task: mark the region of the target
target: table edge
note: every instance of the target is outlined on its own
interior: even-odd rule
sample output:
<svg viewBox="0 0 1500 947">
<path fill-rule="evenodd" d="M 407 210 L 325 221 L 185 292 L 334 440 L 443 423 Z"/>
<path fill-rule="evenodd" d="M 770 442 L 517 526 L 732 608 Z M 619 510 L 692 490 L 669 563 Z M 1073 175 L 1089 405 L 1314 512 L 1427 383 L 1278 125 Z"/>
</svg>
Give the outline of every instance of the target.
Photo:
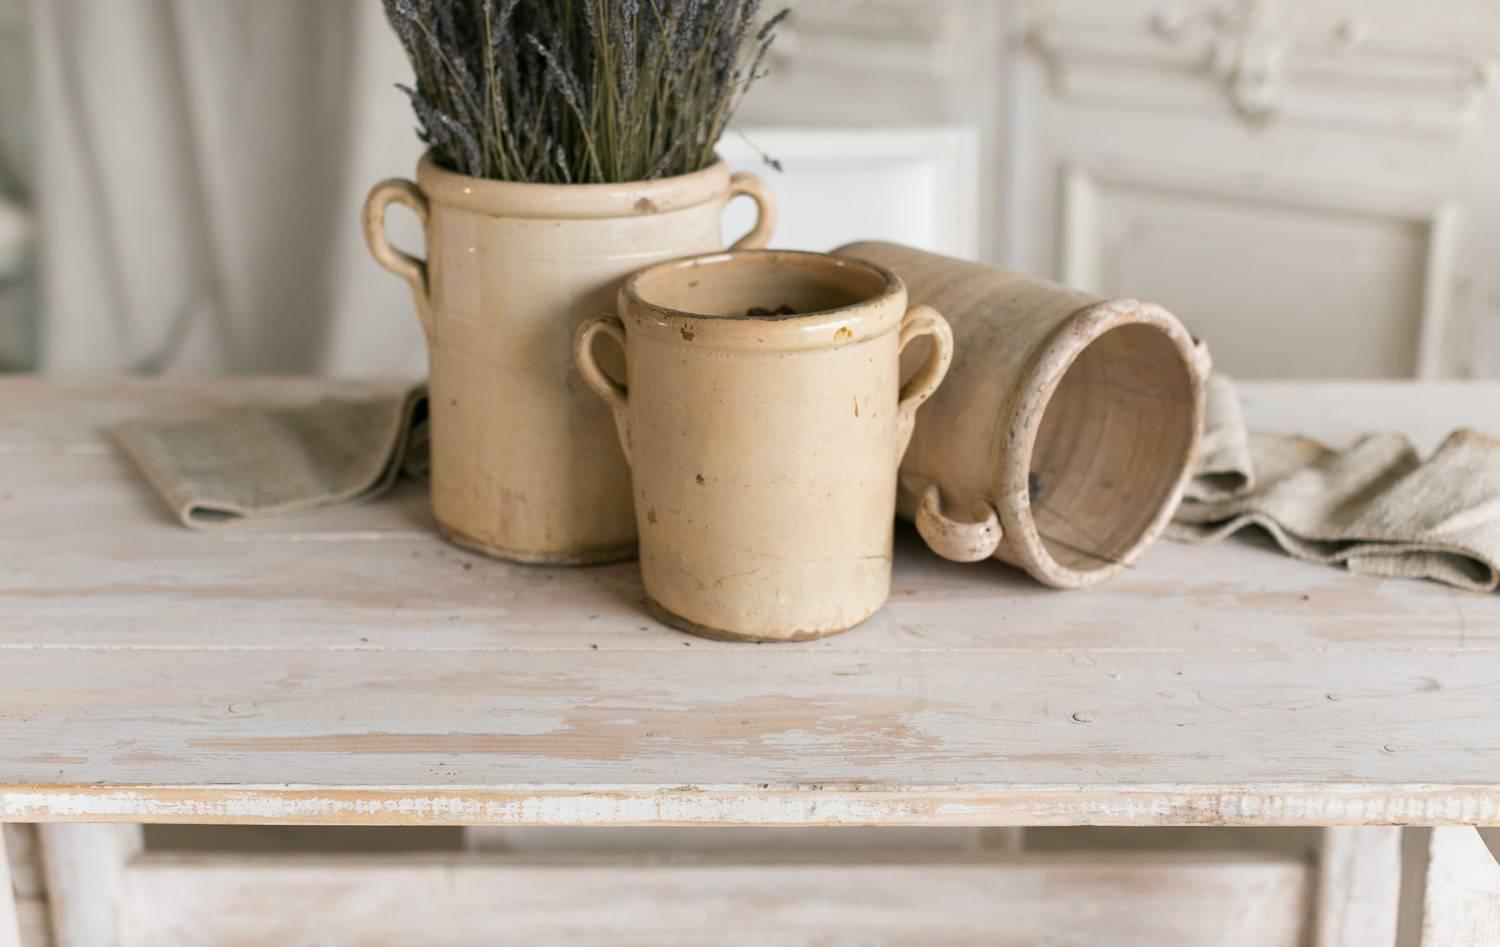
<svg viewBox="0 0 1500 947">
<path fill-rule="evenodd" d="M 372 825 L 639 826 L 663 825 L 862 826 L 1165 826 L 1500 825 L 1500 784 L 1469 785 L 1322 783 L 1242 786 L 1016 786 L 950 789 L 790 787 L 431 788 L 227 786 L 120 786 L 0 785 L 0 822 L 92 822 Z"/>
</svg>

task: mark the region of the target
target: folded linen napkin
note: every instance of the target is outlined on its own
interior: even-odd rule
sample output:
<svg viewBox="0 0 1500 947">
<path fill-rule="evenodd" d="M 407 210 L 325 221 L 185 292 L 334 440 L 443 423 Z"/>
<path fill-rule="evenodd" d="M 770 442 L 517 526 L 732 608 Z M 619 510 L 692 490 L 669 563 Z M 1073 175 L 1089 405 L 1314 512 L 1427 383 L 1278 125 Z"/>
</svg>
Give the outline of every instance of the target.
<svg viewBox="0 0 1500 947">
<path fill-rule="evenodd" d="M 295 514 L 337 504 L 372 499 L 386 493 L 403 474 L 426 476 L 426 388 L 420 385 L 407 391 L 361 398 L 327 398 L 299 407 L 241 406 L 186 420 L 129 422 L 114 429 L 120 444 L 141 468 L 148 481 L 185 526 L 208 529 Z"/>
<path fill-rule="evenodd" d="M 1302 559 L 1346 565 L 1352 572 L 1376 576 L 1429 578 L 1463 589 L 1494 591 L 1500 584 L 1500 439 L 1471 429 L 1458 429 L 1424 462 L 1404 436 L 1392 433 L 1369 434 L 1345 450 L 1333 449 L 1304 437 L 1246 430 L 1231 379 L 1217 374 L 1210 378 L 1204 440 L 1198 471 L 1168 533 L 1172 538 L 1196 542 L 1216 540 L 1253 524 L 1266 530 L 1285 552 Z"/>
</svg>

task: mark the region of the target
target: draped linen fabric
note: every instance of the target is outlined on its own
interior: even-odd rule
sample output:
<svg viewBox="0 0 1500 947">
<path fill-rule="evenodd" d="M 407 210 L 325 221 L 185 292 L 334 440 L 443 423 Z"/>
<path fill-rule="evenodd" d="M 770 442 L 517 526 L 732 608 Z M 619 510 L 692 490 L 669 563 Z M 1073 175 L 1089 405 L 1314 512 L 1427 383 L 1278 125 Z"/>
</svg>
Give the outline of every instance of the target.
<svg viewBox="0 0 1500 947">
<path fill-rule="evenodd" d="M 392 86 L 411 73 L 374 0 L 31 0 L 28 10 L 36 57 L 38 161 L 37 202 L 41 271 L 41 369 L 56 374 L 275 372 L 408 377 L 423 373 L 424 348 L 406 284 L 375 266 L 364 248 L 358 212 L 366 190 L 383 176 L 411 176 L 421 149 L 406 102 Z M 403 214 L 392 214 L 392 238 L 420 253 L 421 230 Z"/>
</svg>

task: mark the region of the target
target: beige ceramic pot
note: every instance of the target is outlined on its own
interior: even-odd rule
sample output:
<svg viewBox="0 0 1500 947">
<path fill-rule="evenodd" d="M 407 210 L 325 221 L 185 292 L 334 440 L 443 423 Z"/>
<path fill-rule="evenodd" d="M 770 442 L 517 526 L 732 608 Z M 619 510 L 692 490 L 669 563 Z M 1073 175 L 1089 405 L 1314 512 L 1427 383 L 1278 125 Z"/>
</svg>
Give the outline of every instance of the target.
<svg viewBox="0 0 1500 947">
<path fill-rule="evenodd" d="M 907 283 L 913 301 L 940 307 L 952 324 L 958 353 L 946 384 L 923 413 L 901 471 L 900 508 L 936 552 L 951 560 L 974 561 L 993 556 L 1021 567 L 1044 584 L 1072 589 L 1101 581 L 1138 559 L 1166 526 L 1192 473 L 1201 435 L 1207 358 L 1173 315 L 1158 306 L 1129 299 L 1108 300 L 1011 273 L 890 244 L 856 242 L 835 252 L 880 263 Z"/>
<path fill-rule="evenodd" d="M 593 185 L 544 185 L 480 180 L 443 170 L 428 157 L 419 165 L 417 182 L 391 179 L 374 187 L 364 209 L 364 230 L 372 252 L 381 265 L 409 281 L 429 346 L 433 507 L 439 527 L 450 540 L 477 551 L 523 562 L 577 564 L 629 558 L 637 547 L 628 468 L 620 452 L 608 410 L 578 380 L 572 356 L 573 334 L 584 316 L 613 311 L 616 291 L 625 275 L 649 263 L 720 249 L 722 208 L 734 195 L 754 197 L 761 212 L 755 229 L 735 246 L 764 246 L 775 223 L 773 197 L 757 177 L 730 173 L 722 162 L 695 173 L 659 181 Z M 425 225 L 428 258 L 424 262 L 392 247 L 385 236 L 384 213 L 392 202 L 410 207 Z"/>
<path fill-rule="evenodd" d="M 630 278 L 620 292 L 620 318 L 601 317 L 584 324 L 577 338 L 577 355 L 583 376 L 614 409 L 620 436 L 633 468 L 644 585 L 654 613 L 673 626 L 711 638 L 797 641 L 850 629 L 878 610 L 889 594 L 897 467 L 909 441 L 917 409 L 939 385 L 951 359 L 952 337 L 943 318 L 927 306 L 908 309 L 906 288 L 889 271 L 860 261 L 810 253 L 768 251 L 721 254 L 657 265 Z M 600 333 L 613 337 L 627 352 L 628 386 L 613 383 L 597 365 L 594 342 Z M 900 352 L 911 340 L 924 335 L 933 339 L 928 359 L 904 389 L 900 385 Z"/>
</svg>

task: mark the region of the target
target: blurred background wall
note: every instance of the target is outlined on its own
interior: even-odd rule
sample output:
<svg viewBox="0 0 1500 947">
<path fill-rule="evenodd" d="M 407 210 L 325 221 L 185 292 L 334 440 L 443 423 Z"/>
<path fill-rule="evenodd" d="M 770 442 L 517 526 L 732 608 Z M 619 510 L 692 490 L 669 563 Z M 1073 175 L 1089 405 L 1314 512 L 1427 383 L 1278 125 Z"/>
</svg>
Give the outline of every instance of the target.
<svg viewBox="0 0 1500 947">
<path fill-rule="evenodd" d="M 1161 301 L 1212 343 L 1219 366 L 1245 377 L 1434 377 L 1500 374 L 1500 5 L 1490 0 L 1299 0 L 801 0 L 776 46 L 772 76 L 752 93 L 738 122 L 751 141 L 781 157 L 787 171 L 775 181 L 788 205 L 778 244 L 823 248 L 851 236 L 901 237 L 1100 291 Z M 376 179 L 410 174 L 419 150 L 404 100 L 391 86 L 409 73 L 374 0 L 0 0 L 0 218 L 0 363 L 64 374 L 259 371 L 376 375 L 421 373 L 424 353 L 404 285 L 368 261 L 357 229 L 358 203 Z M 724 148 L 736 165 L 758 166 L 757 150 L 733 134 Z M 419 246 L 417 229 L 398 211 L 396 238 Z"/>
</svg>

